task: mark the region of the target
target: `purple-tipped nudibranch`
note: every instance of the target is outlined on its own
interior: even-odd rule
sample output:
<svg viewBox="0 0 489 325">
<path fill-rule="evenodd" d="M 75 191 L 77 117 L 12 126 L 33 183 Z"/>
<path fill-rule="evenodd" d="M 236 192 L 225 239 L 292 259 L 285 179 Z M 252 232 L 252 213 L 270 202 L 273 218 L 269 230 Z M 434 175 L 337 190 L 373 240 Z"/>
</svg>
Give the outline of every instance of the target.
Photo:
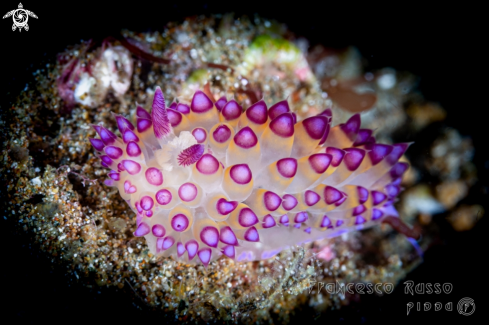
<svg viewBox="0 0 489 325">
<path fill-rule="evenodd" d="M 298 121 L 285 100 L 268 107 L 262 99 L 245 110 L 234 100 L 227 101 L 225 97 L 215 101 L 201 91 L 196 91 L 190 103 L 174 103 L 167 109 L 161 88 L 155 90 L 151 114 L 138 106 L 136 126 L 120 114 L 115 116 L 121 137 L 101 126 L 93 126 L 101 138 L 90 140 L 104 167 L 111 169 L 104 184 L 117 187 L 121 195 L 137 215 L 135 236 L 144 237 L 151 252 L 159 256 L 171 256 L 184 262 L 206 264 L 222 255 L 241 261 L 265 259 L 273 256 L 287 247 L 368 227 L 377 224 L 386 218 L 399 217 L 393 204 L 400 191 L 401 178 L 409 164 L 398 161 L 408 147 L 407 143 L 388 145 L 376 143 L 371 130 L 360 128 L 360 114 L 353 115 L 346 123 L 331 127 L 332 112 L 328 109 L 318 115 Z"/>
</svg>

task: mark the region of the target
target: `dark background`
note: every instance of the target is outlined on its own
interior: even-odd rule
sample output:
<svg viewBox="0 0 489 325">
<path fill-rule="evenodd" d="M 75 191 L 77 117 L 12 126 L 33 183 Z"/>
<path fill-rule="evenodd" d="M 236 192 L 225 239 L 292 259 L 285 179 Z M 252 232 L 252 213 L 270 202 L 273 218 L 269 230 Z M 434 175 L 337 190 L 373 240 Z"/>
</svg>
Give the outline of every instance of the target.
<svg viewBox="0 0 489 325">
<path fill-rule="evenodd" d="M 469 204 L 480 203 L 489 212 L 487 200 L 489 160 L 487 142 L 487 85 L 487 53 L 483 49 L 487 43 L 487 23 L 483 23 L 482 8 L 461 5 L 432 7 L 411 2 L 391 2 L 388 6 L 347 4 L 343 5 L 329 1 L 311 3 L 302 0 L 270 6 L 264 2 L 230 1 L 226 4 L 208 2 L 160 1 L 154 4 L 138 1 L 126 4 L 115 2 L 101 6 L 100 1 L 58 2 L 23 1 L 24 8 L 34 12 L 40 19 L 29 18 L 29 32 L 11 32 L 12 18 L 0 20 L 1 64 L 0 110 L 9 110 L 9 104 L 32 78 L 32 72 L 50 62 L 68 45 L 92 38 L 99 39 L 115 34 L 123 28 L 138 31 L 161 30 L 168 21 L 178 21 L 190 15 L 234 12 L 238 15 L 255 13 L 286 23 L 291 31 L 310 40 L 311 44 L 321 43 L 329 47 L 357 46 L 372 69 L 388 67 L 411 72 L 420 77 L 419 88 L 427 99 L 440 103 L 450 113 L 443 125 L 455 127 L 463 134 L 471 137 L 476 149 L 474 160 L 478 169 L 479 181 L 464 202 Z M 487 255 L 487 216 L 483 218 L 473 230 L 463 233 L 455 233 L 442 215 L 435 218 L 442 230 L 442 241 L 427 252 L 424 263 L 407 277 L 417 283 L 453 283 L 454 289 L 450 295 L 407 296 L 403 292 L 403 286 L 399 286 L 393 294 L 381 297 L 366 295 L 361 302 L 319 317 L 307 309 L 297 311 L 295 320 L 320 322 L 367 323 L 418 321 L 451 321 L 472 323 L 487 315 L 486 309 L 488 289 L 485 262 Z M 147 309 L 138 299 L 115 289 L 98 288 L 90 289 L 80 284 L 61 267 L 52 265 L 49 257 L 40 252 L 27 233 L 14 231 L 13 220 L 4 220 L 2 213 L 0 228 L 1 250 L 0 261 L 2 302 L 0 306 L 1 317 L 12 316 L 21 322 L 70 322 L 82 319 L 93 322 L 106 317 L 112 321 L 129 320 L 129 316 L 137 316 L 142 321 L 163 321 L 168 318 L 161 313 L 143 314 L 139 311 Z M 406 318 L 406 305 L 408 301 L 419 302 L 453 301 L 454 311 L 413 312 Z M 456 313 L 456 302 L 465 297 L 474 298 L 477 308 L 475 314 L 467 318 Z M 19 0 L 6 0 L 0 6 L 0 15 L 17 8 Z"/>
</svg>

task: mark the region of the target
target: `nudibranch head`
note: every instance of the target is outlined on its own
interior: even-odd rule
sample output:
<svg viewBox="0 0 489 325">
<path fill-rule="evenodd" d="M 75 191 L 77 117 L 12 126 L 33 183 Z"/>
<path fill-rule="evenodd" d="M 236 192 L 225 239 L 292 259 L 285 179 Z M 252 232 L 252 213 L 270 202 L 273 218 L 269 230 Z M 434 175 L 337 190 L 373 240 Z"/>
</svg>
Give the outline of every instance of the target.
<svg viewBox="0 0 489 325">
<path fill-rule="evenodd" d="M 174 103 L 167 109 L 160 87 L 155 90 L 151 114 L 138 106 L 136 112 L 136 126 L 123 116 L 115 116 L 121 137 L 101 126 L 93 125 L 100 138 L 90 140 L 103 166 L 111 169 L 104 184 L 115 186 L 137 216 L 135 236 L 144 236 L 151 252 L 159 256 L 172 256 L 187 263 L 200 263 L 205 265 L 222 255 L 241 261 L 265 259 L 273 256 L 285 248 L 317 239 L 337 236 L 343 233 L 372 226 L 388 216 L 398 217 L 393 204 L 400 190 L 401 177 L 409 166 L 399 160 L 409 145 L 404 143 L 391 145 L 377 144 L 371 130 L 360 128 L 360 114 L 353 115 L 346 123 L 331 127 L 332 112 L 328 108 L 320 114 L 298 121 L 285 99 L 268 108 L 263 99 L 253 104 L 244 112 L 236 101 L 222 97 L 216 101 L 200 90 L 195 93 L 190 103 Z"/>
</svg>

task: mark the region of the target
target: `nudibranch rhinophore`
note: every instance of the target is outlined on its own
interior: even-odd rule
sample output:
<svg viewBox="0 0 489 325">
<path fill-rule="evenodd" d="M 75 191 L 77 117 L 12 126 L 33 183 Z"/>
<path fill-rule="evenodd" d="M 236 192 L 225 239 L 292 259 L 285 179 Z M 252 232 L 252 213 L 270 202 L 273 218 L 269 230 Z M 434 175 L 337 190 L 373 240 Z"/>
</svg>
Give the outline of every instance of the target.
<svg viewBox="0 0 489 325">
<path fill-rule="evenodd" d="M 190 103 L 173 103 L 167 109 L 161 88 L 155 90 L 151 114 L 138 105 L 136 128 L 126 117 L 115 115 L 121 138 L 103 126 L 93 125 L 100 139 L 90 139 L 104 167 L 111 169 L 104 184 L 117 187 L 121 195 L 137 215 L 135 236 L 144 236 L 150 251 L 158 256 L 171 256 L 188 263 L 201 263 L 206 265 L 223 254 L 238 261 L 266 259 L 291 246 L 372 226 L 388 216 L 398 217 L 393 204 L 400 190 L 401 178 L 409 164 L 398 161 L 408 147 L 408 143 L 389 145 L 376 143 L 371 129 L 360 129 L 360 114 L 353 115 L 346 123 L 331 127 L 332 112 L 329 108 L 317 115 L 298 121 L 285 99 L 268 108 L 262 99 L 245 110 L 234 100 L 223 97 L 215 101 L 201 91 L 196 91 Z"/>
</svg>

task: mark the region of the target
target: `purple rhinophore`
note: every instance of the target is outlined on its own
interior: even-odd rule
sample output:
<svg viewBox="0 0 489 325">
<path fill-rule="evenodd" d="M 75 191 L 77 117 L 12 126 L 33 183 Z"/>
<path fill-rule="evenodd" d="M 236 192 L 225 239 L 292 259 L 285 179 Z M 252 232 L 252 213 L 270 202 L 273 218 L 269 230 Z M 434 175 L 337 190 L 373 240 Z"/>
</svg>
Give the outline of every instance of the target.
<svg viewBox="0 0 489 325">
<path fill-rule="evenodd" d="M 103 151 L 105 145 L 104 144 L 102 140 L 100 139 L 89 138 L 90 141 L 95 150 L 101 152 L 99 151 Z"/>
<path fill-rule="evenodd" d="M 182 119 L 183 118 L 182 113 L 172 109 L 167 109 L 167 113 L 168 119 L 172 127 L 176 127 L 177 126 L 181 123 Z"/>
<path fill-rule="evenodd" d="M 226 226 L 222 228 L 220 232 L 220 241 L 226 244 L 231 245 L 238 245 L 238 242 L 236 237 L 234 233 L 231 228 L 232 227 Z"/>
<path fill-rule="evenodd" d="M 391 165 L 393 165 L 398 162 L 398 161 L 407 149 L 409 147 L 410 143 L 400 143 L 392 145 L 393 149 L 391 153 L 386 157 L 386 161 Z"/>
<path fill-rule="evenodd" d="M 196 165 L 196 169 L 201 173 L 205 175 L 210 175 L 214 174 L 218 171 L 220 166 L 219 162 L 215 157 L 210 154 L 205 154 L 197 161 Z"/>
<path fill-rule="evenodd" d="M 108 173 L 108 175 L 112 180 L 119 181 L 120 179 L 120 174 L 114 171 L 112 171 Z"/>
<path fill-rule="evenodd" d="M 313 206 L 320 201 L 320 195 L 315 192 L 311 190 L 307 190 L 304 195 L 306 205 L 311 206 Z"/>
<path fill-rule="evenodd" d="M 227 141 L 228 141 L 231 136 L 231 131 L 228 126 L 224 125 L 219 125 L 214 131 L 212 135 L 214 140 L 219 143 L 224 143 Z"/>
<path fill-rule="evenodd" d="M 257 229 L 254 227 L 249 227 L 244 234 L 244 238 L 246 241 L 255 242 L 259 242 L 259 235 Z"/>
<path fill-rule="evenodd" d="M 324 215 L 321 223 L 320 227 L 324 228 L 325 227 L 329 229 L 333 228 L 332 223 L 328 216 L 326 215 Z"/>
<path fill-rule="evenodd" d="M 397 185 L 390 184 L 386 186 L 385 189 L 386 192 L 388 197 L 392 198 L 396 197 L 399 193 L 400 191 L 400 187 Z"/>
<path fill-rule="evenodd" d="M 238 202 L 236 201 L 227 201 L 226 199 L 222 198 L 218 200 L 216 204 L 216 209 L 219 214 L 223 215 L 227 215 L 235 210 L 238 204 Z"/>
<path fill-rule="evenodd" d="M 200 238 L 202 242 L 211 247 L 217 248 L 217 247 L 219 240 L 219 232 L 217 228 L 210 226 L 206 226 L 201 230 L 200 234 Z"/>
<path fill-rule="evenodd" d="M 242 112 L 242 107 L 233 99 L 226 103 L 222 109 L 221 113 L 226 120 L 229 121 L 239 118 Z"/>
<path fill-rule="evenodd" d="M 292 195 L 288 194 L 286 194 L 281 198 L 283 199 L 282 204 L 283 208 L 288 211 L 292 210 L 293 209 L 297 206 L 298 202 L 296 198 Z"/>
<path fill-rule="evenodd" d="M 155 237 L 164 237 L 166 233 L 165 227 L 159 224 L 154 224 L 152 228 L 152 232 Z"/>
<path fill-rule="evenodd" d="M 136 192 L 137 190 L 136 186 L 132 185 L 130 181 L 128 180 L 127 179 L 124 183 L 124 189 L 125 193 L 130 194 L 132 194 Z"/>
<path fill-rule="evenodd" d="M 359 146 L 367 143 L 369 138 L 371 137 L 373 131 L 370 129 L 360 129 L 353 145 L 355 146 Z"/>
<path fill-rule="evenodd" d="M 198 257 L 205 267 L 207 267 L 210 261 L 212 254 L 212 250 L 209 248 L 204 248 L 198 251 Z"/>
<path fill-rule="evenodd" d="M 126 130 L 123 134 L 122 138 L 124 142 L 126 144 L 132 141 L 133 142 L 139 142 L 139 138 L 137 137 L 135 133 L 130 130 Z"/>
<path fill-rule="evenodd" d="M 208 111 L 214 107 L 213 103 L 205 93 L 199 90 L 197 91 L 196 91 L 192 99 L 191 105 L 190 106 L 192 111 L 196 113 L 204 113 Z"/>
<path fill-rule="evenodd" d="M 254 225 L 258 223 L 259 222 L 258 218 L 254 212 L 249 208 L 244 208 L 239 212 L 238 219 L 238 223 L 243 227 L 249 227 Z"/>
<path fill-rule="evenodd" d="M 155 196 L 157 202 L 161 205 L 166 205 L 170 203 L 172 199 L 172 195 L 171 192 L 165 189 L 162 189 L 158 191 Z"/>
<path fill-rule="evenodd" d="M 197 187 L 192 183 L 188 182 L 181 185 L 178 191 L 178 194 L 181 200 L 185 202 L 190 202 L 194 200 L 197 196 L 198 195 L 198 191 Z"/>
<path fill-rule="evenodd" d="M 344 157 L 344 162 L 347 169 L 351 171 L 355 171 L 359 167 L 363 160 L 365 156 L 366 152 L 365 150 L 357 148 L 349 148 L 345 149 L 346 153 Z"/>
<path fill-rule="evenodd" d="M 182 232 L 186 230 L 188 228 L 189 224 L 189 220 L 186 215 L 179 213 L 181 214 L 177 214 L 174 216 L 173 217 L 171 221 L 171 225 L 174 230 L 178 232 Z"/>
<path fill-rule="evenodd" d="M 152 125 L 152 121 L 148 119 L 141 118 L 137 118 L 137 123 L 136 121 L 137 127 L 137 131 L 140 133 L 142 133 L 149 129 Z"/>
<path fill-rule="evenodd" d="M 149 167 L 145 172 L 145 177 L 148 183 L 152 185 L 159 186 L 163 184 L 163 177 L 162 172 L 158 169 L 154 167 Z"/>
<path fill-rule="evenodd" d="M 270 108 L 268 111 L 268 115 L 272 121 L 275 118 L 284 113 L 290 112 L 290 109 L 287 100 L 283 100 L 283 101 L 278 102 L 272 106 Z"/>
<path fill-rule="evenodd" d="M 202 128 L 195 128 L 192 132 L 192 134 L 199 144 L 200 144 L 206 141 L 207 135 L 206 131 Z"/>
<path fill-rule="evenodd" d="M 390 173 L 392 179 L 395 179 L 402 176 L 407 169 L 409 168 L 409 164 L 404 162 L 398 162 L 391 168 Z"/>
<path fill-rule="evenodd" d="M 353 209 L 352 214 L 352 216 L 356 216 L 359 215 L 363 213 L 367 210 L 365 206 L 363 204 L 358 206 L 357 206 Z"/>
<path fill-rule="evenodd" d="M 202 156 L 206 147 L 202 144 L 195 144 L 185 149 L 180 152 L 177 158 L 177 160 L 180 166 L 186 167 L 193 164 L 199 160 Z"/>
<path fill-rule="evenodd" d="M 222 111 L 222 109 L 225 105 L 227 102 L 227 100 L 225 96 L 220 97 L 216 102 L 215 105 L 218 111 Z"/>
<path fill-rule="evenodd" d="M 343 193 L 338 190 L 335 188 L 330 186 L 326 186 L 324 190 L 324 196 L 325 202 L 329 205 L 334 203 L 338 201 L 343 198 Z"/>
<path fill-rule="evenodd" d="M 368 155 L 371 161 L 372 165 L 375 165 L 382 161 L 382 160 L 392 152 L 393 148 L 393 146 L 381 144 L 368 144 L 365 146 L 368 151 L 369 149 Z"/>
<path fill-rule="evenodd" d="M 178 242 L 177 245 L 177 253 L 178 257 L 180 257 L 184 254 L 186 250 L 184 245 L 180 242 Z"/>
<path fill-rule="evenodd" d="M 260 125 L 266 123 L 268 119 L 268 115 L 266 103 L 265 104 L 264 100 L 261 100 L 249 107 L 245 112 L 247 116 L 248 119 L 254 123 Z"/>
<path fill-rule="evenodd" d="M 297 160 L 294 158 L 284 158 L 279 160 L 278 160 L 276 165 L 277 169 L 277 170 L 280 174 L 282 176 L 286 178 L 290 178 L 295 176 L 297 171 L 298 163 L 297 165 Z"/>
<path fill-rule="evenodd" d="M 321 174 L 324 173 L 329 166 L 332 160 L 332 156 L 330 154 L 324 153 L 319 153 L 309 156 L 308 160 L 311 167 L 317 174 Z"/>
<path fill-rule="evenodd" d="M 270 228 L 276 226 L 276 222 L 274 218 L 269 214 L 263 218 L 262 226 L 266 229 L 266 228 Z"/>
<path fill-rule="evenodd" d="M 235 165 L 230 168 L 230 176 L 232 180 L 236 183 L 241 185 L 248 184 L 252 179 L 252 173 L 250 169 L 247 164 L 237 164 L 239 165 Z"/>
<path fill-rule="evenodd" d="M 117 124 L 119 130 L 121 134 L 123 134 L 125 130 L 129 129 L 130 130 L 134 130 L 134 127 L 130 121 L 121 115 L 116 115 L 115 117 Z"/>
<path fill-rule="evenodd" d="M 383 212 L 381 210 L 374 208 L 372 210 L 372 216 L 371 220 L 376 220 L 380 219 L 383 215 Z"/>
<path fill-rule="evenodd" d="M 187 115 L 185 114 L 189 114 L 191 110 L 190 111 L 190 106 L 187 105 L 182 103 L 180 103 L 176 106 L 176 110 L 181 113 Z"/>
<path fill-rule="evenodd" d="M 294 218 L 294 222 L 297 223 L 302 223 L 308 220 L 308 216 L 307 212 L 303 211 L 298 213 L 297 213 Z"/>
<path fill-rule="evenodd" d="M 112 159 L 118 159 L 123 155 L 123 151 L 119 147 L 113 146 L 106 146 L 104 149 L 105 153 Z"/>
<path fill-rule="evenodd" d="M 129 157 L 136 157 L 140 156 L 142 152 L 139 146 L 136 142 L 135 142 L 132 141 L 128 143 L 126 147 L 126 151 Z"/>
<path fill-rule="evenodd" d="M 340 125 L 341 130 L 342 130 L 351 141 L 354 141 L 356 138 L 360 128 L 361 122 L 360 114 L 355 114 L 345 123 Z"/>
<path fill-rule="evenodd" d="M 195 256 L 197 253 L 199 246 L 199 244 L 194 240 L 189 240 L 185 245 L 185 247 L 188 253 L 189 260 L 192 260 Z"/>
<path fill-rule="evenodd" d="M 374 206 L 379 204 L 383 202 L 387 197 L 388 196 L 383 193 L 378 191 L 372 191 L 373 204 Z"/>
<path fill-rule="evenodd" d="M 156 138 L 161 139 L 166 136 L 171 132 L 171 125 L 168 116 L 164 98 L 163 94 L 160 87 L 157 87 L 154 95 L 151 114 L 153 123 L 154 131 Z"/>
<path fill-rule="evenodd" d="M 140 106 L 138 104 L 136 111 L 136 115 L 139 119 L 140 118 L 151 120 L 151 115 L 144 109 Z"/>
<path fill-rule="evenodd" d="M 222 248 L 222 253 L 228 257 L 234 259 L 235 257 L 235 250 L 234 246 L 229 245 Z"/>
<path fill-rule="evenodd" d="M 149 196 L 143 196 L 140 201 L 140 205 L 142 209 L 148 211 L 152 209 L 154 205 L 154 203 L 153 199 Z"/>
<path fill-rule="evenodd" d="M 280 224 L 282 224 L 286 226 L 290 225 L 289 224 L 289 218 L 287 214 L 285 214 L 281 216 L 279 220 Z"/>
<path fill-rule="evenodd" d="M 141 222 L 138 226 L 135 232 L 134 231 L 134 236 L 139 237 L 145 236 L 146 235 L 150 232 L 150 228 L 148 224 L 144 222 Z"/>
<path fill-rule="evenodd" d="M 329 120 L 327 117 L 319 115 L 320 116 L 315 116 L 304 119 L 302 123 L 306 132 L 309 136 L 310 137 L 315 140 L 320 140 L 323 136 L 329 122 Z"/>
<path fill-rule="evenodd" d="M 334 147 L 327 147 L 325 151 L 326 153 L 331 155 L 332 157 L 331 165 L 334 167 L 338 167 L 342 161 L 345 155 L 345 151 Z"/>
<path fill-rule="evenodd" d="M 240 147 L 246 149 L 251 148 L 256 146 L 258 142 L 258 138 L 250 127 L 246 126 L 236 133 L 234 137 L 234 141 L 238 147 Z"/>
<path fill-rule="evenodd" d="M 102 162 L 103 163 L 104 163 L 108 166 L 110 166 L 113 162 L 111 158 L 110 159 L 107 155 L 104 155 L 100 156 L 100 158 Z"/>
<path fill-rule="evenodd" d="M 273 192 L 269 191 L 266 191 L 264 195 L 264 204 L 267 210 L 272 211 L 273 211 L 277 210 L 280 206 L 282 202 L 282 200 L 280 196 Z"/>
<path fill-rule="evenodd" d="M 339 227 L 344 224 L 344 221 L 342 220 L 337 220 L 336 223 L 335 227 Z"/>
<path fill-rule="evenodd" d="M 357 186 L 357 188 L 359 199 L 359 203 L 361 204 L 365 203 L 368 199 L 369 193 L 367 189 L 363 187 L 359 186 Z"/>
<path fill-rule="evenodd" d="M 291 113 L 283 113 L 270 122 L 269 127 L 273 133 L 281 137 L 286 138 L 290 137 L 294 135 L 294 121 L 293 117 Z"/>
<path fill-rule="evenodd" d="M 356 225 L 364 224 L 366 221 L 366 219 L 359 215 L 357 217 L 356 215 L 355 224 Z"/>
</svg>

